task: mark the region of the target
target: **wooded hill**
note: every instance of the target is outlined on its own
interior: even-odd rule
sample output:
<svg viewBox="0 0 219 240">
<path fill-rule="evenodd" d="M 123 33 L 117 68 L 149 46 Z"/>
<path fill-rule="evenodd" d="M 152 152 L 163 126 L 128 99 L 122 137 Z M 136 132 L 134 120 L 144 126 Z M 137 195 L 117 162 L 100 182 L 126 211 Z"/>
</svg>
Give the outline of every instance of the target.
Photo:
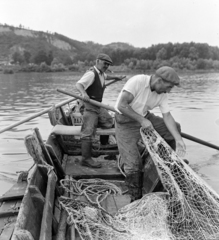
<svg viewBox="0 0 219 240">
<path fill-rule="evenodd" d="M 52 55 L 53 59 L 56 58 L 60 62 L 64 64 L 69 64 L 76 63 L 79 61 L 90 61 L 94 60 L 98 53 L 104 51 L 104 48 L 110 49 L 112 51 L 116 49 L 124 50 L 135 49 L 134 47 L 126 43 L 114 43 L 106 45 L 103 45 L 91 42 L 82 42 L 75 40 L 69 38 L 60 34 L 56 33 L 49 33 L 37 31 L 0 24 L 0 62 L 9 62 L 14 60 L 13 57 L 17 58 L 18 62 L 26 61 L 31 62 L 36 62 L 38 56 L 39 58 L 39 52 Z"/>
<path fill-rule="evenodd" d="M 137 48 L 127 43 L 114 43 L 103 45 L 89 41 L 90 42 L 81 42 L 67 37 L 57 33 L 51 33 L 31 30 L 20 27 L 16 27 L 0 24 L 0 63 L 16 63 L 23 65 L 31 63 L 36 64 L 40 64 L 44 62 L 49 66 L 55 64 L 62 64 L 66 66 L 75 65 L 82 61 L 84 65 L 92 65 L 98 53 L 101 52 L 107 53 L 113 59 L 114 65 L 121 65 L 126 66 L 131 69 L 153 69 L 160 65 L 170 65 L 177 68 L 200 69 L 210 68 L 219 69 L 219 48 L 203 43 L 196 43 L 192 42 L 188 43 L 172 43 L 152 45 L 151 47 L 145 48 Z"/>
</svg>

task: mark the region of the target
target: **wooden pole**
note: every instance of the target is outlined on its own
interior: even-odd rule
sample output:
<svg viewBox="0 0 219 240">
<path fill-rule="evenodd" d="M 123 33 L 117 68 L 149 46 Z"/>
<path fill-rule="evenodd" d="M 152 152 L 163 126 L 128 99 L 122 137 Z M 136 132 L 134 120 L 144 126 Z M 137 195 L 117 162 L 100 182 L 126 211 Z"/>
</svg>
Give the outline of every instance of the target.
<svg viewBox="0 0 219 240">
<path fill-rule="evenodd" d="M 209 147 L 214 149 L 219 150 L 219 146 L 217 146 L 208 142 L 202 140 L 187 134 L 182 132 L 181 135 L 182 137 L 195 142 Z"/>
<path fill-rule="evenodd" d="M 4 132 L 20 125 L 31 120 L 44 114 L 49 112 L 52 108 L 52 106 L 48 108 L 43 110 L 40 112 L 34 114 L 20 121 L 18 121 L 18 122 L 1 129 L 0 130 L 0 134 Z M 60 107 L 68 103 L 77 100 L 74 98 L 70 98 L 72 99 L 69 99 L 57 104 L 58 105 L 55 105 L 56 108 Z M 106 87 L 114 83 L 115 82 L 119 81 L 117 80 L 112 80 L 112 81 L 106 84 L 105 83 L 105 87 Z"/>
<path fill-rule="evenodd" d="M 96 106 L 105 108 L 105 109 L 115 112 L 117 111 L 112 106 L 104 104 L 94 100 L 90 99 L 90 103 Z M 75 93 L 69 92 L 61 89 L 57 89 L 58 92 L 71 96 L 72 96 L 78 99 L 83 100 L 83 97 Z"/>
<path fill-rule="evenodd" d="M 52 108 L 52 106 L 48 108 L 43 110 L 40 112 L 34 114 L 26 118 L 11 125 L 10 125 L 7 127 L 0 129 L 0 133 L 2 133 L 13 128 L 22 124 L 31 120 L 44 114 L 49 112 Z M 75 98 L 72 98 L 68 99 L 55 105 L 56 108 L 60 107 L 68 103 L 76 100 Z"/>
<path fill-rule="evenodd" d="M 114 83 L 115 82 L 119 81 L 117 80 L 113 80 L 113 81 L 106 83 L 105 86 L 106 87 Z"/>
<path fill-rule="evenodd" d="M 185 133 L 181 133 L 181 135 L 182 137 L 195 142 L 209 147 L 212 148 L 219 150 L 219 146 L 217 146 L 205 141 L 192 136 Z M 99 107 L 102 107 L 108 110 L 115 112 L 117 112 L 114 107 L 113 107 L 109 105 L 104 104 L 91 99 L 90 102 L 92 104 Z M 80 96 L 76 94 L 71 92 L 72 93 L 59 89 L 57 89 L 58 92 L 71 96 L 72 96 L 79 99 L 83 100 L 83 97 Z"/>
</svg>

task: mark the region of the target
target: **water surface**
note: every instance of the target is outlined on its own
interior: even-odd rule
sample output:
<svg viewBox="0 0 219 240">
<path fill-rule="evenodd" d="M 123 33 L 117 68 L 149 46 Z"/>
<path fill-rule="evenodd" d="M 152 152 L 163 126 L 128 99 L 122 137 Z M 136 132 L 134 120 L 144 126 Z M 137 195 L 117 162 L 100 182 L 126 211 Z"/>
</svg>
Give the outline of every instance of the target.
<svg viewBox="0 0 219 240">
<path fill-rule="evenodd" d="M 58 88 L 69 91 L 74 91 L 76 81 L 80 78 L 81 74 L 67 73 L 20 73 L 8 75 L 0 74 L 0 129 L 24 119 L 53 105 L 69 98 L 69 96 L 63 95 L 55 90 Z M 188 73 L 180 74 L 182 81 L 182 88 L 174 88 L 169 96 L 172 115 L 181 125 L 183 132 L 212 143 L 219 146 L 219 73 L 204 73 L 200 74 Z M 38 127 L 44 140 L 50 131 L 51 127 L 47 113 L 6 132 L 0 134 L 0 195 L 4 193 L 16 180 L 19 171 L 27 170 L 32 166 L 33 161 L 27 153 L 23 141 L 24 137 L 30 133 L 33 128 Z M 187 147 L 187 156 L 192 166 L 204 180 L 208 182 L 218 193 L 219 191 L 219 152 L 215 150 L 190 141 L 185 140 Z M 106 88 L 103 102 L 112 105 L 114 104 L 121 89 L 126 80 L 113 84 Z M 158 109 L 154 109 L 154 113 L 160 114 Z M 127 74 L 127 79 L 131 78 L 131 74 Z"/>
</svg>

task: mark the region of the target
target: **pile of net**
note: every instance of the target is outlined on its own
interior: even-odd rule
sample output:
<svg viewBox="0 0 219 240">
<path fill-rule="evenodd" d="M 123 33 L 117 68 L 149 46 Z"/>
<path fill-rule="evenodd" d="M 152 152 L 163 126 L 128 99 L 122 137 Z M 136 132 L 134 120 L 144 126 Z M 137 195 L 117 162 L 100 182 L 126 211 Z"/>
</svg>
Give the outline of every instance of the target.
<svg viewBox="0 0 219 240">
<path fill-rule="evenodd" d="M 142 138 L 156 166 L 161 181 L 165 189 L 165 193 L 152 193 L 144 195 L 141 199 L 133 202 L 118 210 L 116 214 L 112 216 L 102 207 L 101 202 L 111 194 L 122 194 L 116 185 L 103 180 L 95 180 L 95 184 L 87 180 L 84 182 L 72 181 L 68 188 L 74 196 L 85 195 L 89 201 L 85 202 L 72 198 L 61 198 L 60 203 L 64 209 L 68 212 L 68 224 L 74 224 L 81 238 L 85 240 L 92 239 L 114 240 L 115 239 L 139 240 L 143 239 L 148 240 L 219 240 L 219 195 L 212 189 L 187 165 L 182 160 L 166 143 L 154 129 L 141 129 Z M 67 187 L 67 182 L 62 184 Z M 72 183 L 74 187 L 70 186 Z"/>
<path fill-rule="evenodd" d="M 59 201 L 62 207 L 67 211 L 68 215 L 67 222 L 70 226 L 73 223 L 82 240 L 130 240 L 141 240 L 145 239 L 150 240 L 165 240 L 170 239 L 171 234 L 168 229 L 166 222 L 168 212 L 163 196 L 167 195 L 162 193 L 145 195 L 142 199 L 129 204 L 122 208 L 114 215 L 112 215 L 103 208 L 102 203 L 109 195 L 122 195 L 121 189 L 116 186 L 116 185 L 101 179 L 88 179 L 90 180 L 82 179 L 77 181 L 73 179 L 69 180 L 62 180 L 61 183 L 66 190 L 71 193 L 74 197 L 70 198 L 65 197 L 61 197 Z M 89 201 L 83 201 L 82 198 L 78 199 L 79 196 L 84 197 Z"/>
</svg>

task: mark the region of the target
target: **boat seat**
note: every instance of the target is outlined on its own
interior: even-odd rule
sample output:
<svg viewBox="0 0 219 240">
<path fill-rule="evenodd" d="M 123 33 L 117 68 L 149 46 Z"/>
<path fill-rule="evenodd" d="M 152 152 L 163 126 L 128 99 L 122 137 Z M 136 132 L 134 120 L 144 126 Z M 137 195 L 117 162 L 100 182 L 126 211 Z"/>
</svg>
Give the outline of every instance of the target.
<svg viewBox="0 0 219 240">
<path fill-rule="evenodd" d="M 81 126 L 56 125 L 55 125 L 51 131 L 50 135 L 52 138 L 55 137 L 60 146 L 66 154 L 71 155 L 81 155 Z M 102 145 L 98 143 L 93 142 L 92 145 L 92 155 L 93 157 L 97 157 L 101 155 L 117 155 L 119 154 L 118 149 L 115 138 L 115 130 L 114 128 L 106 129 L 97 128 L 97 130 L 95 136 L 97 136 L 97 140 L 99 136 L 103 135 L 107 135 L 111 136 L 111 142 L 110 144 Z"/>
<path fill-rule="evenodd" d="M 81 126 L 75 126 L 59 125 L 55 125 L 52 130 L 51 133 L 51 134 L 60 135 L 67 135 L 80 136 L 81 134 Z M 106 129 L 98 128 L 97 127 L 96 134 L 96 135 L 100 136 L 101 135 L 114 135 L 115 137 L 115 128 Z"/>
</svg>

